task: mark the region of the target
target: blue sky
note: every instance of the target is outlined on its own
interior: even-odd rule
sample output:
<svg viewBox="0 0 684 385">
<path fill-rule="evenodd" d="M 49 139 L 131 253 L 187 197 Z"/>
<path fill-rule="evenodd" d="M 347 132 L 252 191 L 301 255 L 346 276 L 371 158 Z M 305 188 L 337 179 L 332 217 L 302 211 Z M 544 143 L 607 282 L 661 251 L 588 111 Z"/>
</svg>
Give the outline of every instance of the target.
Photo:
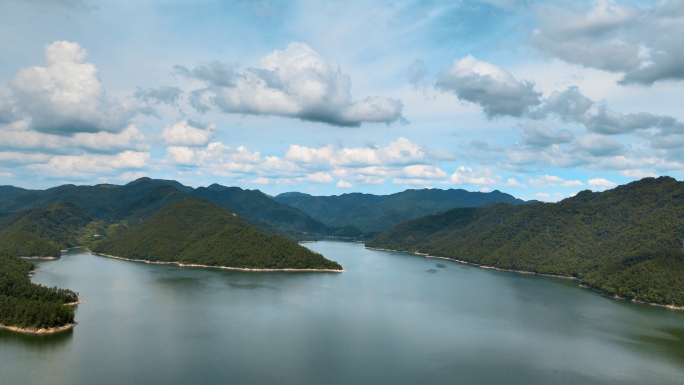
<svg viewBox="0 0 684 385">
<path fill-rule="evenodd" d="M 587 188 L 598 191 L 648 176 L 669 175 L 681 180 L 684 163 L 684 1 L 618 1 L 556 2 L 501 0 L 479 1 L 196 1 L 0 0 L 0 183 L 40 189 L 61 184 L 125 183 L 141 176 L 175 179 L 192 186 L 217 183 L 261 190 L 270 194 L 296 190 L 324 196 L 354 191 L 387 194 L 410 188 L 462 188 L 473 191 L 501 190 L 522 198 L 557 201 Z"/>
</svg>

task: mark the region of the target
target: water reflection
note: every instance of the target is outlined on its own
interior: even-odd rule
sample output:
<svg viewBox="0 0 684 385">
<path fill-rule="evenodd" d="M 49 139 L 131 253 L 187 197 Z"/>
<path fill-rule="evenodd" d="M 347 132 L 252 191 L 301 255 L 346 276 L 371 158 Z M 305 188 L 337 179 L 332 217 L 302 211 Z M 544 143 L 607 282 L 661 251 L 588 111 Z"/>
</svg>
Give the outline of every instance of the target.
<svg viewBox="0 0 684 385">
<path fill-rule="evenodd" d="M 47 351 L 59 350 L 72 341 L 74 330 L 70 329 L 62 332 L 51 334 L 27 334 L 14 332 L 4 329 L 0 329 L 0 344 L 5 345 L 20 345 L 25 349 L 42 352 Z"/>
</svg>

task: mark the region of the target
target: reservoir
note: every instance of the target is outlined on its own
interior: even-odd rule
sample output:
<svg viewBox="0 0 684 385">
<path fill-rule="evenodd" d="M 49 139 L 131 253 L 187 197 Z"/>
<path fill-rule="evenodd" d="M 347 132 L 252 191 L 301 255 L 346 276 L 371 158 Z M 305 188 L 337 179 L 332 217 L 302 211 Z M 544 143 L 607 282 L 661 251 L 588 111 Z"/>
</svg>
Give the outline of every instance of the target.
<svg viewBox="0 0 684 385">
<path fill-rule="evenodd" d="M 70 331 L 48 336 L 23 335 L 0 329 L 0 384 L 13 384 L 479 384 L 684 384 L 684 312 L 607 298 L 579 287 L 578 281 L 477 268 L 473 266 L 403 253 L 368 250 L 360 243 L 323 241 L 304 245 L 343 265 L 344 273 L 251 272 L 137 263 L 95 256 L 83 250 L 71 250 L 58 260 L 38 262 L 33 282 L 78 291 L 84 304 L 77 307 L 76 321 L 80 324 Z"/>
</svg>

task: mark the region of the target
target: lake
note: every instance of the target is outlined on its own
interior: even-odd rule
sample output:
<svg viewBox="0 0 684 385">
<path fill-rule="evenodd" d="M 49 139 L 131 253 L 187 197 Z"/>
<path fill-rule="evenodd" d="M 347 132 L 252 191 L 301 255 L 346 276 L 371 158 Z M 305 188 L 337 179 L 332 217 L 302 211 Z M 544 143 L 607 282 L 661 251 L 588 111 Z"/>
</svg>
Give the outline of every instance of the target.
<svg viewBox="0 0 684 385">
<path fill-rule="evenodd" d="M 606 298 L 578 287 L 577 281 L 483 269 L 467 265 L 403 253 L 368 250 L 358 243 L 323 241 L 304 245 L 343 265 L 345 273 L 247 272 L 138 263 L 98 257 L 82 250 L 70 250 L 59 260 L 39 262 L 33 282 L 76 290 L 85 303 L 77 307 L 76 319 L 79 324 L 73 330 L 49 336 L 22 335 L 0 329 L 1 384 L 20 384 L 398 384 L 684 384 L 684 312 Z"/>
</svg>

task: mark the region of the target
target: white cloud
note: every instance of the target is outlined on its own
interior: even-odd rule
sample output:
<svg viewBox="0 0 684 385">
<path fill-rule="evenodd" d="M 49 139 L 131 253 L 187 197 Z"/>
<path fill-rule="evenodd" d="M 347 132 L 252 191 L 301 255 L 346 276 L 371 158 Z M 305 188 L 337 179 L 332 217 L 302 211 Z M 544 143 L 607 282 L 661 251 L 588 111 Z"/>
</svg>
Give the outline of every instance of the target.
<svg viewBox="0 0 684 385">
<path fill-rule="evenodd" d="M 177 67 L 178 72 L 208 82 L 208 88 L 194 91 L 191 96 L 193 105 L 200 111 L 206 111 L 208 107 L 207 102 L 214 103 L 222 112 L 261 115 L 274 115 L 340 126 L 358 126 L 362 123 L 390 123 L 402 118 L 401 113 L 403 106 L 401 101 L 382 97 L 368 97 L 362 100 L 352 101 L 350 76 L 342 73 L 338 64 L 327 60 L 306 44 L 293 42 L 283 51 L 276 50 L 260 59 L 258 68 L 246 68 L 241 71 L 235 67 L 216 62 L 190 70 L 182 67 Z"/>
<path fill-rule="evenodd" d="M 465 185 L 492 185 L 496 183 L 500 176 L 492 174 L 491 170 L 485 168 L 475 171 L 474 171 L 469 167 L 461 166 L 450 176 L 450 182 L 454 184 Z"/>
<path fill-rule="evenodd" d="M 588 184 L 593 188 L 603 190 L 607 188 L 616 186 L 617 184 L 603 178 L 596 178 L 588 180 Z"/>
<path fill-rule="evenodd" d="M 528 186 L 518 181 L 514 178 L 509 178 L 506 182 L 505 186 L 510 187 L 527 188 Z"/>
<path fill-rule="evenodd" d="M 54 156 L 46 163 L 39 163 L 26 166 L 26 169 L 40 172 L 40 174 L 50 178 L 90 178 L 94 176 L 115 175 L 119 175 L 128 170 L 135 169 L 142 169 L 147 167 L 150 154 L 146 152 L 125 151 L 119 154 L 113 155 L 105 155 L 87 154 L 76 156 L 70 155 L 60 156 L 62 155 Z"/>
<path fill-rule="evenodd" d="M 633 169 L 631 170 L 626 170 L 620 171 L 620 174 L 627 177 L 638 179 L 640 179 L 648 177 L 658 177 L 658 175 L 652 172 L 643 171 L 640 169 Z"/>
<path fill-rule="evenodd" d="M 284 157 L 284 159 L 300 164 L 305 164 L 315 166 L 361 167 L 365 166 L 382 165 L 399 165 L 424 162 L 426 158 L 425 152 L 417 145 L 405 138 L 401 137 L 388 146 L 383 148 L 373 148 L 367 147 L 334 149 L 332 145 L 328 145 L 318 148 L 312 148 L 296 145 L 291 145 Z"/>
<path fill-rule="evenodd" d="M 529 180 L 530 184 L 536 187 L 559 186 L 566 187 L 570 187 L 583 186 L 582 182 L 578 180 L 566 180 L 560 177 L 551 175 L 541 175 Z"/>
<path fill-rule="evenodd" d="M 215 125 L 204 126 L 192 121 L 184 120 L 172 125 L 166 125 L 161 135 L 161 139 L 168 145 L 181 146 L 205 146 L 213 139 Z"/>
<path fill-rule="evenodd" d="M 335 180 L 334 179 L 330 174 L 323 172 L 315 172 L 317 173 L 310 174 L 300 180 L 303 182 L 306 181 L 306 182 L 319 183 L 331 183 Z"/>
<path fill-rule="evenodd" d="M 507 71 L 489 63 L 477 60 L 473 56 L 469 55 L 461 59 L 455 59 L 452 66 L 443 70 L 439 75 L 436 84 L 437 88 L 447 91 L 452 91 L 461 99 L 481 105 L 486 115 L 490 117 L 509 115 L 519 117 L 528 112 L 531 107 L 540 104 L 540 93 L 534 90 L 534 83 L 529 81 L 518 81 Z"/>
<path fill-rule="evenodd" d="M 669 79 L 679 80 L 684 79 L 684 69 L 681 65 L 684 55 L 684 8 L 681 1 L 671 0 L 657 2 L 653 7 L 644 9 L 617 3 L 611 0 L 598 0 L 590 3 L 589 7 L 573 3 L 569 6 L 563 5 L 549 5 L 540 7 L 537 16 L 539 26 L 532 35 L 531 40 L 538 48 L 547 53 L 569 62 L 614 72 L 625 73 L 619 84 L 632 84 L 637 83 L 650 85 L 658 81 Z"/>
<path fill-rule="evenodd" d="M 352 188 L 353 186 L 352 184 L 341 180 L 336 184 L 336 187 L 341 188 Z"/>
<path fill-rule="evenodd" d="M 267 178 L 261 177 L 259 177 L 252 180 L 251 179 L 251 183 L 266 185 L 270 183 L 270 180 Z"/>
<path fill-rule="evenodd" d="M 72 136 L 65 136 L 41 133 L 29 129 L 26 121 L 16 121 L 0 129 L 0 148 L 37 151 L 55 154 L 66 154 L 85 151 L 100 153 L 116 153 L 126 150 L 147 151 L 149 147 L 143 134 L 132 124 L 128 126 L 122 131 L 118 133 L 101 132 L 95 133 L 77 133 Z"/>
<path fill-rule="evenodd" d="M 438 167 L 429 165 L 411 165 L 403 168 L 402 173 L 405 177 L 413 179 L 442 179 L 447 177 L 449 175 L 447 173 Z"/>
<path fill-rule="evenodd" d="M 100 81 L 97 68 L 93 64 L 81 62 L 85 59 L 86 52 L 79 44 L 63 41 L 57 41 L 45 47 L 45 55 L 49 63 L 47 67 L 36 66 L 21 69 L 8 84 L 13 93 L 18 114 L 27 117 L 30 121 L 30 128 L 40 132 L 61 135 L 72 135 L 79 132 L 97 133 L 102 131 L 109 132 L 119 132 L 125 128 L 131 116 L 131 112 L 114 97 L 107 95 Z"/>
</svg>

